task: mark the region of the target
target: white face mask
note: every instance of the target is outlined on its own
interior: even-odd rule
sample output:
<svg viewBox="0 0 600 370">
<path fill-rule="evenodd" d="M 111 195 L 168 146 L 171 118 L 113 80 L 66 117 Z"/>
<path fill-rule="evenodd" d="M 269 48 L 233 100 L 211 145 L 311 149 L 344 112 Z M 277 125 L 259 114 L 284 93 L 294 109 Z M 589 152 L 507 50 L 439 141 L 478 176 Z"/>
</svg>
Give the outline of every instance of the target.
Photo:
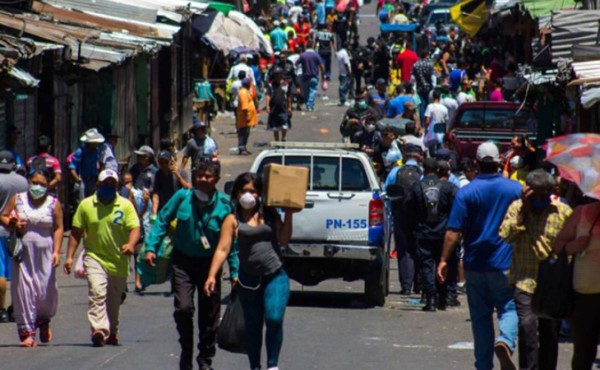
<svg viewBox="0 0 600 370">
<path fill-rule="evenodd" d="M 39 199 L 45 196 L 47 191 L 47 188 L 41 185 L 34 184 L 36 185 L 31 185 L 29 188 L 29 193 L 33 199 Z"/>
<path fill-rule="evenodd" d="M 253 209 L 256 205 L 257 201 L 255 197 L 251 193 L 247 192 L 246 191 L 239 199 L 239 203 L 243 209 L 248 210 Z"/>
<path fill-rule="evenodd" d="M 376 125 L 370 124 L 365 126 L 367 127 L 366 128 L 367 132 L 371 133 L 371 132 L 375 131 L 376 127 Z"/>
</svg>

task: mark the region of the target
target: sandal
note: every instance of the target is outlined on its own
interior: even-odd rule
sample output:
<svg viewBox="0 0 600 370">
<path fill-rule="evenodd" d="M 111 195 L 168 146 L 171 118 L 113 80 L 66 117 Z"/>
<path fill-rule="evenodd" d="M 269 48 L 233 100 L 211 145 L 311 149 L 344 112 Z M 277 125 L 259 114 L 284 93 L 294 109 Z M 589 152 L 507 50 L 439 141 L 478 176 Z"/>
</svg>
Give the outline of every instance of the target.
<svg viewBox="0 0 600 370">
<path fill-rule="evenodd" d="M 30 348 L 38 346 L 34 338 L 30 336 L 21 341 L 20 346 L 21 347 L 26 348 Z"/>
</svg>

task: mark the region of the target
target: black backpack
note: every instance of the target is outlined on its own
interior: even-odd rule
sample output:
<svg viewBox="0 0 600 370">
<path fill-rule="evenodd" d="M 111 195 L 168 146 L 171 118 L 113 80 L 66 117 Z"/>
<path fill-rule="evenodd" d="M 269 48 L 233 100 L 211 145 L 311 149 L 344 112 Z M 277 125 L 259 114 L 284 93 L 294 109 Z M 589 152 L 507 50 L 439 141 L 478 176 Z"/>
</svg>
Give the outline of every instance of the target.
<svg viewBox="0 0 600 370">
<path fill-rule="evenodd" d="M 421 179 L 422 175 L 422 171 L 420 167 L 413 165 L 404 165 L 398 170 L 395 185 L 396 195 L 400 200 L 404 201 L 407 197 L 410 192 L 413 185 Z"/>
<path fill-rule="evenodd" d="M 437 181 L 435 184 L 431 181 L 425 181 L 420 184 L 423 203 L 426 212 L 425 217 L 425 222 L 430 225 L 434 225 L 438 224 L 442 221 L 439 212 L 439 203 L 441 191 L 443 185 L 442 181 Z"/>
</svg>

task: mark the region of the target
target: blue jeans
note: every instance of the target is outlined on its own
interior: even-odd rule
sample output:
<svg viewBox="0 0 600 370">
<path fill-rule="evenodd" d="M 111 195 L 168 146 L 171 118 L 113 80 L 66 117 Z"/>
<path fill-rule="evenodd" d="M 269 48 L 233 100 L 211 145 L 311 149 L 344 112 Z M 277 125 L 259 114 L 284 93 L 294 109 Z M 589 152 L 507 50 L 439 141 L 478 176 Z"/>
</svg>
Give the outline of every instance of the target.
<svg viewBox="0 0 600 370">
<path fill-rule="evenodd" d="M 341 104 L 344 104 L 347 100 L 348 93 L 351 85 L 351 80 L 353 79 L 349 76 L 345 76 L 341 75 L 339 77 L 339 99 Z"/>
<path fill-rule="evenodd" d="M 317 96 L 319 81 L 317 77 L 302 78 L 302 91 L 306 106 L 310 110 L 314 109 L 314 104 Z"/>
<path fill-rule="evenodd" d="M 513 351 L 515 350 L 518 331 L 518 319 L 513 296 L 513 290 L 509 282 L 508 272 L 481 272 L 465 271 L 467 293 L 475 350 L 475 369 L 480 370 L 489 370 L 493 368 L 494 345 L 498 342 L 503 342 Z M 495 307 L 498 317 L 499 335 L 495 340 L 493 314 Z"/>
<path fill-rule="evenodd" d="M 262 342 L 263 323 L 266 324 L 267 367 L 277 367 L 283 340 L 283 319 L 290 293 L 288 276 L 283 268 L 270 275 L 256 277 L 239 272 L 240 290 L 240 298 L 244 312 L 246 327 L 247 351 L 251 369 L 260 368 L 260 362 Z M 257 291 L 242 287 L 258 287 Z"/>
<path fill-rule="evenodd" d="M 325 67 L 325 75 L 328 80 L 331 76 L 331 64 L 332 56 L 331 52 L 327 52 L 329 53 L 319 53 L 319 55 Z"/>
</svg>

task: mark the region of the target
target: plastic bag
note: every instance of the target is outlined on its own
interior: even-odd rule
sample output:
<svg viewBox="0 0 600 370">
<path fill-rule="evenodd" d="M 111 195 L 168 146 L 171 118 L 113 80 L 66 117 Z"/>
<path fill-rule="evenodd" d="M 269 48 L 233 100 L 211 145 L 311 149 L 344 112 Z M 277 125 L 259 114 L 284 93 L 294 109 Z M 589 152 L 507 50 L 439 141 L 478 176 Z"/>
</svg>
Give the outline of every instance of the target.
<svg viewBox="0 0 600 370">
<path fill-rule="evenodd" d="M 231 302 L 226 309 L 225 313 L 220 324 L 217 335 L 217 340 L 219 348 L 234 353 L 246 353 L 246 330 L 243 309 L 239 299 L 237 289 L 233 289 L 231 295 Z"/>
<path fill-rule="evenodd" d="M 74 272 L 74 277 L 80 279 L 85 279 L 86 277 L 85 273 L 85 269 L 83 260 L 85 255 L 85 249 L 83 249 L 75 261 L 73 270 Z"/>
<path fill-rule="evenodd" d="M 322 84 L 322 89 L 323 91 L 327 91 L 328 89 L 328 84 L 327 80 L 323 79 Z"/>
<path fill-rule="evenodd" d="M 136 271 L 140 277 L 140 282 L 144 288 L 150 285 L 157 284 L 161 284 L 171 279 L 170 278 L 172 273 L 171 257 L 173 249 L 172 241 L 169 236 L 166 236 L 163 241 L 156 254 L 157 256 L 155 263 L 155 268 L 152 268 L 146 264 L 145 260 L 146 251 L 144 246 L 138 255 Z"/>
</svg>

